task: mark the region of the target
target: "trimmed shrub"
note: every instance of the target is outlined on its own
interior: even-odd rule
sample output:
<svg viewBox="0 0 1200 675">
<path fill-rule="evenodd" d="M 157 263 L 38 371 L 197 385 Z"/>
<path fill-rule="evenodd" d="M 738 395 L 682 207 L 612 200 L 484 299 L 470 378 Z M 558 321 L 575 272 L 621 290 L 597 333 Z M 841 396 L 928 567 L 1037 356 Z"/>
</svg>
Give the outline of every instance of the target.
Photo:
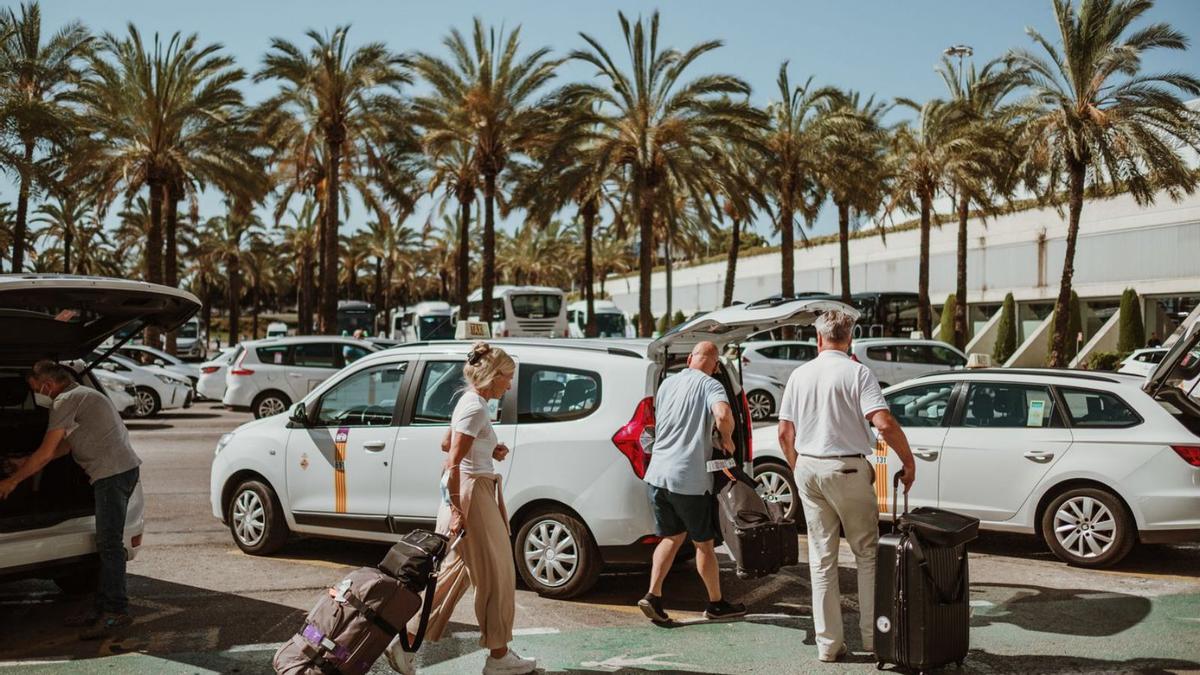
<svg viewBox="0 0 1200 675">
<path fill-rule="evenodd" d="M 671 325 L 672 327 L 677 326 L 685 322 L 687 318 L 681 310 L 677 310 L 673 316 Z"/>
<path fill-rule="evenodd" d="M 1133 288 L 1125 290 L 1122 296 L 1120 306 L 1119 331 L 1117 351 L 1122 354 L 1128 354 L 1145 346 L 1146 342 L 1145 330 L 1142 318 L 1142 309 L 1139 297 Z"/>
<path fill-rule="evenodd" d="M 954 293 L 949 294 L 941 311 L 939 332 L 934 336 L 938 339 L 949 344 L 954 344 L 954 315 L 956 307 L 956 297 Z"/>
<path fill-rule="evenodd" d="M 1088 357 L 1085 363 L 1085 367 L 1089 370 L 1114 371 L 1119 367 L 1124 355 L 1117 352 L 1095 352 Z"/>
<path fill-rule="evenodd" d="M 1017 334 L 1015 301 L 1011 293 L 1005 296 L 1002 307 L 999 322 L 997 338 L 993 348 L 992 357 L 994 365 L 1001 366 L 1010 358 L 1017 348 Z"/>
</svg>

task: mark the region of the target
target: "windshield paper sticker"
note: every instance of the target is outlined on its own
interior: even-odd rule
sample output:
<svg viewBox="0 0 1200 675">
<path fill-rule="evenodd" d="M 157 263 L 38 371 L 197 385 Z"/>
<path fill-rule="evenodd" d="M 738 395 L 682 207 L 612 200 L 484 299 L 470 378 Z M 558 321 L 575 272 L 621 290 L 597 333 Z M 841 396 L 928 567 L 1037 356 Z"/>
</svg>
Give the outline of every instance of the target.
<svg viewBox="0 0 1200 675">
<path fill-rule="evenodd" d="M 1027 427 L 1041 427 L 1043 423 L 1046 402 L 1042 400 L 1031 400 L 1029 403 L 1027 419 Z"/>
</svg>

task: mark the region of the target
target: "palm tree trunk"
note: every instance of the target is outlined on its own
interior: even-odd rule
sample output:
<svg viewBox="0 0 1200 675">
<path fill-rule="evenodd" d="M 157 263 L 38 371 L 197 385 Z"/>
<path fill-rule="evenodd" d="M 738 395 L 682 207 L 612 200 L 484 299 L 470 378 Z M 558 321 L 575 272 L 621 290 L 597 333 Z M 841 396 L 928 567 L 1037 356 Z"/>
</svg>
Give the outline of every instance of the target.
<svg viewBox="0 0 1200 675">
<path fill-rule="evenodd" d="M 240 321 L 240 276 L 239 261 L 237 256 L 229 256 L 227 263 L 227 273 L 229 281 L 229 347 L 239 343 Z"/>
<path fill-rule="evenodd" d="M 923 194 L 920 198 L 920 233 L 918 279 L 918 328 L 926 339 L 931 338 L 931 309 L 929 295 L 929 259 L 931 212 L 931 197 Z"/>
<path fill-rule="evenodd" d="M 1069 165 L 1069 220 L 1065 254 L 1059 294 L 1055 306 L 1051 347 L 1048 365 L 1052 367 L 1067 367 L 1068 361 L 1067 339 L 1074 340 L 1075 336 L 1067 336 L 1071 314 L 1069 310 L 1074 268 L 1074 261 L 1080 218 L 1083 202 L 1086 167 L 1083 163 L 1077 162 Z"/>
<path fill-rule="evenodd" d="M 252 305 L 251 309 L 252 315 L 252 322 L 251 339 L 258 339 L 259 318 L 261 298 L 261 287 L 258 279 L 256 277 L 252 292 Z"/>
<path fill-rule="evenodd" d="M 732 219 L 730 248 L 727 259 L 726 279 L 725 280 L 722 307 L 732 306 L 737 262 L 740 245 L 740 223 L 738 219 Z M 790 257 L 790 254 L 784 253 L 785 256 Z"/>
<path fill-rule="evenodd" d="M 306 250 L 302 258 L 301 271 L 301 296 L 300 303 L 302 308 L 299 313 L 298 335 L 308 335 L 312 333 L 315 292 L 315 276 L 314 263 L 311 251 Z"/>
<path fill-rule="evenodd" d="M 851 299 L 849 256 L 849 205 L 844 203 L 838 203 L 839 243 L 840 263 L 841 299 L 843 303 L 850 303 Z"/>
<path fill-rule="evenodd" d="M 177 236 L 179 192 L 173 181 L 164 187 L 166 201 L 165 205 L 166 209 L 164 219 L 165 231 L 164 284 L 171 287 L 178 287 L 178 253 Z M 171 356 L 177 353 L 176 331 L 170 331 L 166 334 L 165 349 Z"/>
<path fill-rule="evenodd" d="M 597 337 L 597 332 L 595 316 L 594 277 L 594 258 L 593 243 L 596 214 L 595 198 L 586 200 L 581 211 L 584 243 L 584 264 L 583 268 L 584 282 L 584 293 L 587 316 L 584 337 Z"/>
<path fill-rule="evenodd" d="M 666 234 L 664 242 L 665 264 L 666 294 L 666 314 L 667 320 L 665 325 L 671 326 L 673 311 L 673 272 L 671 242 L 672 238 L 669 229 Z"/>
<path fill-rule="evenodd" d="M 202 310 L 203 332 L 207 339 L 211 338 L 211 333 L 213 302 L 213 287 L 206 273 L 199 275 L 200 294 L 202 301 Z"/>
<path fill-rule="evenodd" d="M 146 254 L 146 280 L 151 283 L 161 284 L 163 280 L 162 275 L 162 257 L 164 246 L 162 228 L 163 184 L 157 180 L 151 180 L 148 184 L 150 192 L 150 222 L 147 229 Z M 144 337 L 145 343 L 157 348 L 161 347 L 160 340 L 160 330 L 156 327 L 146 327 Z"/>
<path fill-rule="evenodd" d="M 328 335 L 337 334 L 338 255 L 339 205 L 339 179 L 342 138 L 329 132 L 326 139 L 329 155 L 329 167 L 328 171 L 323 248 L 324 253 L 321 273 L 322 279 L 321 284 L 322 292 L 320 314 L 320 332 Z"/>
<path fill-rule="evenodd" d="M 640 196 L 639 215 L 639 337 L 651 337 L 654 331 L 654 323 L 651 308 L 651 280 L 653 264 L 653 247 L 654 243 L 653 228 L 653 199 L 649 190 L 644 190 Z"/>
<path fill-rule="evenodd" d="M 64 274 L 71 274 L 72 267 L 71 264 L 73 237 L 74 224 L 70 222 L 63 233 L 64 251 L 63 270 Z"/>
<path fill-rule="evenodd" d="M 960 349 L 964 349 L 968 340 L 967 307 L 967 229 L 969 210 L 969 199 L 963 196 L 960 201 L 958 209 L 958 223 L 959 227 L 957 239 L 956 268 L 956 301 L 954 309 L 954 336 L 955 346 Z"/>
<path fill-rule="evenodd" d="M 794 212 L 790 204 L 783 204 L 780 212 L 779 229 L 781 236 L 781 294 L 785 297 L 790 297 L 795 294 L 794 231 L 793 224 Z M 725 304 L 732 302 L 732 289 L 730 284 L 728 292 L 729 298 Z"/>
<path fill-rule="evenodd" d="M 13 237 L 12 272 L 19 273 L 23 270 L 25 241 L 27 233 L 27 223 L 29 199 L 32 183 L 32 168 L 34 149 L 34 143 L 27 141 L 24 145 L 24 159 L 20 174 L 20 183 L 17 207 L 16 220 L 14 224 Z"/>
<path fill-rule="evenodd" d="M 456 279 L 460 320 L 467 320 L 469 313 L 469 309 L 467 300 L 469 291 L 469 247 L 470 205 L 470 200 L 462 200 L 460 204 L 461 209 L 458 236 L 457 266 Z"/>
<path fill-rule="evenodd" d="M 484 196 L 485 220 L 483 239 L 482 300 L 481 319 L 485 322 L 490 322 L 493 314 L 493 293 L 495 282 L 495 244 L 494 201 L 496 186 L 496 175 L 490 172 L 485 174 Z"/>
<path fill-rule="evenodd" d="M 391 325 L 391 318 L 390 313 L 392 306 L 392 288 L 394 273 L 394 262 L 390 255 L 384 268 L 384 284 L 382 296 L 382 314 L 385 324 L 385 337 L 390 337 Z"/>
</svg>

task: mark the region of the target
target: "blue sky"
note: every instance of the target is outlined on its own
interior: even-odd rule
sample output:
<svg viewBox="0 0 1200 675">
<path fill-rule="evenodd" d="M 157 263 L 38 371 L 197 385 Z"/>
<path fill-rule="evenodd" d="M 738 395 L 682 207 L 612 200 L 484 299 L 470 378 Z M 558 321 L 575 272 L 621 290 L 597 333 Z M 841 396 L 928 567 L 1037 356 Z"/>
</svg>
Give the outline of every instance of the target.
<svg viewBox="0 0 1200 675">
<path fill-rule="evenodd" d="M 78 18 L 95 31 L 124 32 L 126 22 L 133 21 L 143 33 L 197 32 L 204 42 L 221 42 L 250 74 L 257 70 L 272 36 L 303 42 L 306 29 L 326 30 L 349 22 L 352 43 L 383 39 L 393 50 L 443 52 L 441 40 L 452 26 L 468 33 L 473 15 L 507 28 L 522 26 L 522 43 L 529 48 L 548 46 L 560 53 L 579 47 L 581 30 L 600 40 L 621 63 L 625 63 L 617 13 L 649 15 L 656 7 L 661 11 L 660 44 L 683 48 L 707 39 L 721 39 L 725 46 L 700 60 L 694 73 L 721 72 L 739 75 L 754 87 L 753 100 L 760 105 L 778 97 L 774 81 L 781 61 L 789 60 L 792 80 L 797 84 L 812 74 L 817 82 L 855 89 L 889 99 L 902 96 L 919 100 L 944 95 L 944 85 L 934 72 L 945 46 L 962 43 L 973 46 L 977 64 L 1001 55 L 1013 46 L 1032 46 L 1024 31 L 1027 25 L 1054 36 L 1051 0 L 810 0 L 743 2 L 674 0 L 657 3 L 510 0 L 506 1 L 408 2 L 374 0 L 314 1 L 308 0 L 239 2 L 211 0 L 202 3 L 155 0 L 44 0 L 43 13 L 47 28 Z M 1170 22 L 1193 42 L 1189 52 L 1153 53 L 1145 59 L 1146 71 L 1180 70 L 1199 73 L 1200 3 L 1196 0 L 1158 0 L 1149 19 Z M 582 64 L 568 63 L 560 70 L 560 81 L 592 77 L 592 71 Z M 245 83 L 246 98 L 253 103 L 269 94 L 273 85 Z M 214 195 L 201 200 L 201 216 L 217 215 L 222 207 Z M 816 227 L 817 234 L 837 229 L 831 213 L 823 213 Z M 10 180 L 0 179 L 0 200 L 14 200 L 15 190 Z M 357 206 L 345 227 L 360 226 L 367 214 Z M 427 205 L 414 216 L 413 226 L 425 218 Z M 759 232 L 769 235 L 765 222 Z"/>
</svg>

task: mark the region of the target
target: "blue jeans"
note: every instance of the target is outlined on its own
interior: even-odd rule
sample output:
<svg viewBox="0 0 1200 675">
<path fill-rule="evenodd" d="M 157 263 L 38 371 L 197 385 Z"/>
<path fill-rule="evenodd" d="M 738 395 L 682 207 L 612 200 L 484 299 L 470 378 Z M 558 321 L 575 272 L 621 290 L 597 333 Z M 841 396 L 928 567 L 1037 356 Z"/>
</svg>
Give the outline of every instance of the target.
<svg viewBox="0 0 1200 675">
<path fill-rule="evenodd" d="M 128 503 L 139 479 L 139 468 L 135 467 L 125 472 L 95 481 L 93 485 L 95 505 L 96 543 L 99 559 L 99 584 L 96 596 L 96 609 L 101 612 L 122 613 L 127 612 L 126 573 L 126 553 L 124 545 L 124 531 L 127 517 Z"/>
</svg>

